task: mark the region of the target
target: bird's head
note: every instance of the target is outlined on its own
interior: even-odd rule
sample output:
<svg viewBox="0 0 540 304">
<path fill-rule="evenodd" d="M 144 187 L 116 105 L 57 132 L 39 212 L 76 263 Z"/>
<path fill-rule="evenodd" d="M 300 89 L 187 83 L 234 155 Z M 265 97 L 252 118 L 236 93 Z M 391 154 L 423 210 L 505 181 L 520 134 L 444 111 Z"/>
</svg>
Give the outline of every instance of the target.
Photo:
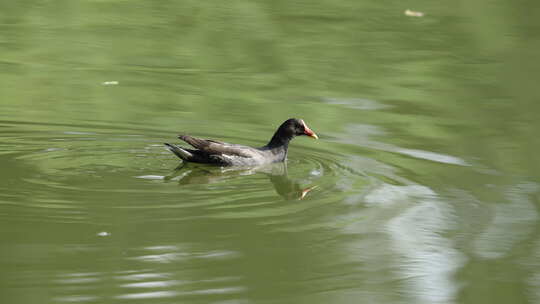
<svg viewBox="0 0 540 304">
<path fill-rule="evenodd" d="M 318 139 L 318 137 L 307 125 L 302 119 L 292 118 L 287 120 L 281 125 L 280 129 L 282 129 L 283 130 L 285 134 L 292 136 L 290 137 L 297 136 L 306 135 L 311 137 L 315 139 Z"/>
</svg>

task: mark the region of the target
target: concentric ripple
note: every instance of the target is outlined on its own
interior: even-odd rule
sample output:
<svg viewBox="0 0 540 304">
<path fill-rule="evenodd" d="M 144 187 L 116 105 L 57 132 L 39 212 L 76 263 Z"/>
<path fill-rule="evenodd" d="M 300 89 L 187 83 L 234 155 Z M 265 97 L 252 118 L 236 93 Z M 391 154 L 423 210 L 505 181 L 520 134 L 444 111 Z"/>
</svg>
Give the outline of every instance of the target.
<svg viewBox="0 0 540 304">
<path fill-rule="evenodd" d="M 314 143 L 298 139 L 292 144 L 288 163 L 254 168 L 219 168 L 210 166 L 189 164 L 181 168 L 176 168 L 181 162 L 162 147 L 165 132 L 123 128 L 113 129 L 72 125 L 49 125 L 3 122 L 2 135 L 6 140 L 0 154 L 16 167 L 9 171 L 11 180 L 17 183 L 18 189 L 32 189 L 34 195 L 26 198 L 23 193 L 1 197 L 4 205 L 16 201 L 25 203 L 11 208 L 28 208 L 34 211 L 21 213 L 28 220 L 63 222 L 97 222 L 105 221 L 102 214 L 98 216 L 91 211 L 103 208 L 131 214 L 130 220 L 161 221 L 203 217 L 220 218 L 263 218 L 291 214 L 342 198 L 344 192 L 353 185 L 362 185 L 369 182 L 364 173 L 344 165 L 339 156 L 321 147 L 309 148 L 303 145 Z M 144 212 L 152 212 L 157 216 L 149 217 Z M 174 136 L 166 135 L 169 140 Z"/>
</svg>

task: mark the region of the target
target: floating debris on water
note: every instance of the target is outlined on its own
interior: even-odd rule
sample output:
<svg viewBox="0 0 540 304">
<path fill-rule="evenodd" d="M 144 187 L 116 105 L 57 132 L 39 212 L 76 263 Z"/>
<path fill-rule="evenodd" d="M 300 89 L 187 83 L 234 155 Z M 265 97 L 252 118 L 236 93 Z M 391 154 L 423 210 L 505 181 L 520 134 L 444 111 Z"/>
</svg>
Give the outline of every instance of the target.
<svg viewBox="0 0 540 304">
<path fill-rule="evenodd" d="M 424 15 L 424 13 L 419 11 L 415 11 L 407 9 L 407 11 L 406 9 L 404 13 L 406 16 L 415 17 L 423 17 Z"/>
<path fill-rule="evenodd" d="M 106 81 L 101 83 L 103 84 L 101 85 L 118 85 L 119 83 L 119 81 Z"/>
</svg>

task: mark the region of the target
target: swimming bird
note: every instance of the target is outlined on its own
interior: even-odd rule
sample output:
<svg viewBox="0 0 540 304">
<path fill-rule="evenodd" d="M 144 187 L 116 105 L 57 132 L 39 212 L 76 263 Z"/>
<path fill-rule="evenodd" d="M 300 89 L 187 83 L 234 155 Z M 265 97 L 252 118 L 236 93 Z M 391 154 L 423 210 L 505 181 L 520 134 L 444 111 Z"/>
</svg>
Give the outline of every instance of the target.
<svg viewBox="0 0 540 304">
<path fill-rule="evenodd" d="M 306 124 L 302 119 L 291 118 L 282 123 L 276 131 L 270 141 L 265 146 L 258 148 L 235 144 L 231 144 L 214 140 L 197 138 L 187 135 L 179 135 L 180 139 L 194 147 L 196 149 L 188 149 L 173 144 L 165 143 L 167 149 L 186 162 L 205 163 L 223 166 L 253 166 L 286 161 L 289 142 L 296 136 L 306 135 L 318 140 L 318 137 Z"/>
</svg>

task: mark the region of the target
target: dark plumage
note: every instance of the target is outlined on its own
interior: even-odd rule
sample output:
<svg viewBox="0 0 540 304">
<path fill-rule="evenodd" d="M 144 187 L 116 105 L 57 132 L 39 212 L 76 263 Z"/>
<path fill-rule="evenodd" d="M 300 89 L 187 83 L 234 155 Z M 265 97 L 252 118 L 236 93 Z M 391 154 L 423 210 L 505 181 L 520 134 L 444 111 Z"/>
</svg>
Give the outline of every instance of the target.
<svg viewBox="0 0 540 304">
<path fill-rule="evenodd" d="M 318 139 L 317 135 L 300 119 L 291 118 L 282 123 L 266 146 L 256 148 L 211 140 L 197 138 L 187 135 L 180 135 L 179 138 L 194 147 L 196 149 L 187 149 L 176 145 L 165 143 L 168 149 L 181 159 L 187 162 L 206 163 L 224 166 L 249 166 L 280 162 L 286 160 L 289 141 L 296 136 L 305 135 Z"/>
</svg>

